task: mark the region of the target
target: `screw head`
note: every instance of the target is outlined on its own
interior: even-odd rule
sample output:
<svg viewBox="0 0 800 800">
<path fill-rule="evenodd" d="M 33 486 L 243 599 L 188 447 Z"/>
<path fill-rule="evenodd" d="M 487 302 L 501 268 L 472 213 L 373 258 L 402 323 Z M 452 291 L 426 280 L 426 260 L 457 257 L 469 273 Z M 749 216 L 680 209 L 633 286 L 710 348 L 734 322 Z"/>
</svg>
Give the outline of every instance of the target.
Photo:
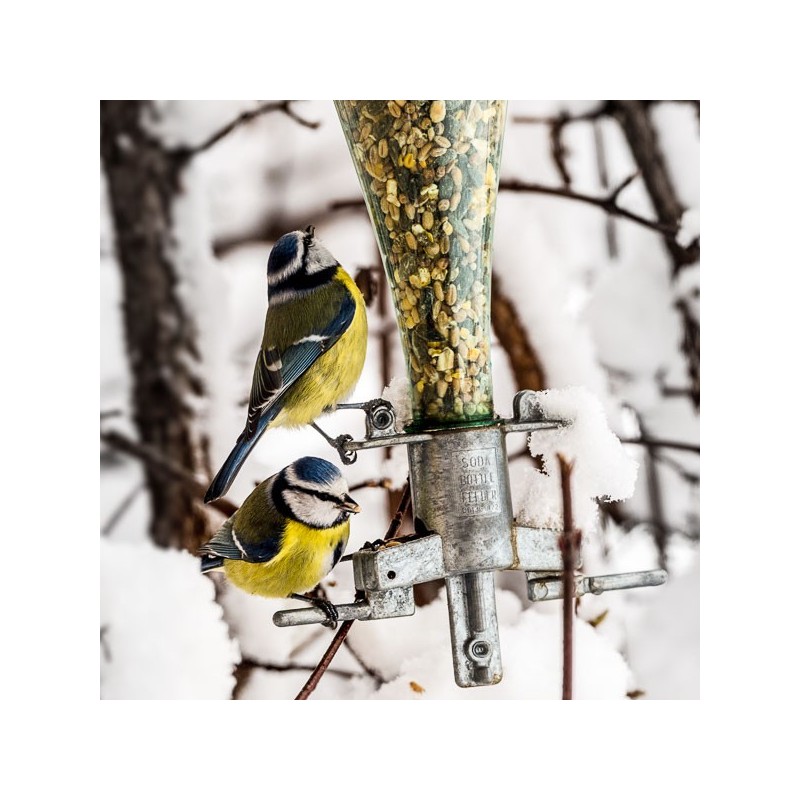
<svg viewBox="0 0 800 800">
<path fill-rule="evenodd" d="M 474 640 L 469 644 L 468 651 L 470 658 L 476 661 L 483 661 L 488 658 L 491 653 L 491 647 L 490 643 L 484 640 Z"/>
<path fill-rule="evenodd" d="M 390 427 L 394 421 L 394 415 L 392 411 L 385 407 L 379 407 L 373 412 L 372 421 L 375 428 L 379 430 L 384 430 Z"/>
</svg>

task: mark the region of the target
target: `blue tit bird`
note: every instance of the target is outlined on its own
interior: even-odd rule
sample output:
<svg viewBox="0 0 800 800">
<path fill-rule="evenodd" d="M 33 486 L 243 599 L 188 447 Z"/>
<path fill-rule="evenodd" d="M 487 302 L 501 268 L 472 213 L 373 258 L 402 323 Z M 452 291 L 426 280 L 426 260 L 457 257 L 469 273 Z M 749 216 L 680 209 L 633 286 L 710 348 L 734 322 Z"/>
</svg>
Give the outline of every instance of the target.
<svg viewBox="0 0 800 800">
<path fill-rule="evenodd" d="M 277 241 L 270 254 L 267 269 L 268 306 L 262 344 L 255 363 L 246 424 L 233 449 L 211 484 L 205 497 L 207 504 L 226 493 L 245 460 L 266 429 L 271 426 L 295 426 L 313 423 L 324 411 L 331 410 L 354 389 L 364 365 L 367 341 L 366 307 L 360 290 L 334 257 L 315 237 L 313 225 L 305 230 L 287 233 Z"/>
<path fill-rule="evenodd" d="M 328 601 L 305 597 L 300 594 L 317 586 L 341 558 L 349 537 L 350 516 L 362 510 L 348 494 L 348 486 L 340 471 L 328 461 L 315 457 L 304 457 L 294 462 L 257 486 L 240 507 L 199 551 L 202 573 L 221 570 L 232 583 L 247 592 L 267 597 L 293 597 L 319 606 L 327 613 L 329 626 L 334 627 L 338 616 L 335 608 Z"/>
</svg>

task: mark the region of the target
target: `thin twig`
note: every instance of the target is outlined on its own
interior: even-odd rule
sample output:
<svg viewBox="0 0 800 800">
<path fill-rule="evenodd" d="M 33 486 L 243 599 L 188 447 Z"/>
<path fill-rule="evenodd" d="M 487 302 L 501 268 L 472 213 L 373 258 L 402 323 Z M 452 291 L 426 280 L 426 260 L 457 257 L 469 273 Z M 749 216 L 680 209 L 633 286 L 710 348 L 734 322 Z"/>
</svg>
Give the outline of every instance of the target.
<svg viewBox="0 0 800 800">
<path fill-rule="evenodd" d="M 351 492 L 360 490 L 366 488 L 373 488 L 390 489 L 392 485 L 391 479 L 385 478 L 384 479 L 374 480 L 366 480 L 350 487 Z"/>
<path fill-rule="evenodd" d="M 571 185 L 571 177 L 568 170 L 566 162 L 566 158 L 569 152 L 564 144 L 563 137 L 563 132 L 565 125 L 569 118 L 566 113 L 561 113 L 550 126 L 550 144 L 552 157 L 564 184 L 568 189 Z"/>
<path fill-rule="evenodd" d="M 491 312 L 492 326 L 502 347 L 506 351 L 518 391 L 519 389 L 540 390 L 545 388 L 546 382 L 543 366 L 512 300 L 504 291 L 502 282 L 496 272 L 492 275 L 491 298 Z"/>
<path fill-rule="evenodd" d="M 315 668 L 314 665 L 304 665 L 291 663 L 285 664 L 279 664 L 268 662 L 262 662 L 252 658 L 248 657 L 242 659 L 239 665 L 240 668 L 249 669 L 262 669 L 266 671 L 284 672 L 295 671 L 311 671 Z M 329 668 L 328 672 L 333 675 L 345 678 L 354 678 L 365 677 L 364 673 L 338 668 Z"/>
<path fill-rule="evenodd" d="M 658 134 L 645 101 L 610 101 L 612 113 L 619 123 L 630 148 L 634 160 L 642 175 L 644 184 L 658 220 L 662 223 L 678 227 L 685 208 L 679 197 L 664 155 L 660 146 Z M 692 400 L 695 408 L 699 413 L 700 399 L 700 334 L 699 321 L 694 316 L 685 300 L 681 300 L 676 304 L 683 321 L 683 337 L 681 347 L 686 359 L 692 387 Z M 683 269 L 697 262 L 700 256 L 699 237 L 687 247 L 680 246 L 674 235 L 664 234 L 664 242 L 671 256 L 674 277 Z"/>
<path fill-rule="evenodd" d="M 620 442 L 624 444 L 635 444 L 654 449 L 667 449 L 680 450 L 692 452 L 700 454 L 700 445 L 669 440 L 662 440 L 652 439 L 646 436 L 642 436 L 638 438 L 621 438 Z"/>
<path fill-rule="evenodd" d="M 657 527 L 657 523 L 652 519 L 636 517 L 623 510 L 623 504 L 618 501 L 599 501 L 600 511 L 626 532 L 641 526 L 654 529 Z M 667 525 L 666 530 L 669 535 L 680 535 L 693 540 L 697 538 L 695 534 L 687 530 L 672 526 Z"/>
<path fill-rule="evenodd" d="M 108 536 L 130 508 L 144 487 L 144 484 L 138 483 L 120 503 L 119 505 L 101 528 L 101 536 Z"/>
<path fill-rule="evenodd" d="M 592 121 L 592 128 L 596 154 L 599 181 L 602 190 L 609 190 L 609 180 L 603 132 L 603 123 L 599 118 Z M 619 254 L 615 219 L 609 214 L 605 220 L 605 229 L 609 258 L 616 259 Z"/>
<path fill-rule="evenodd" d="M 571 491 L 571 478 L 573 466 L 561 453 L 557 454 L 560 467 L 564 523 L 563 532 L 559 539 L 559 545 L 562 553 L 564 594 L 563 607 L 563 651 L 562 700 L 572 700 L 573 672 L 573 621 L 575 613 L 574 603 L 575 589 L 575 571 L 581 536 L 580 531 L 574 530 Z"/>
<path fill-rule="evenodd" d="M 343 622 L 320 661 L 295 699 L 300 700 L 306 700 L 316 688 L 322 676 L 328 669 L 332 660 L 346 638 L 355 620 L 350 620 Z M 410 491 L 408 483 L 406 483 L 399 506 L 384 538 L 385 542 L 394 537 L 401 524 L 410 500 Z M 363 592 L 356 591 L 356 601 L 363 599 Z"/>
<path fill-rule="evenodd" d="M 640 431 L 641 443 L 645 447 L 644 464 L 647 482 L 648 496 L 652 513 L 652 523 L 654 530 L 654 536 L 659 554 L 659 566 L 663 569 L 667 569 L 667 542 L 669 533 L 664 512 L 661 484 L 654 452 L 656 446 L 647 434 L 641 414 L 634 410 Z M 698 447 L 696 452 L 700 452 Z"/>
<path fill-rule="evenodd" d="M 648 219 L 619 206 L 616 201 L 620 193 L 636 177 L 634 173 L 606 196 L 602 197 L 587 195 L 567 188 L 548 186 L 536 183 L 530 183 L 514 179 L 500 181 L 499 189 L 504 191 L 535 193 L 560 197 L 577 201 L 592 205 L 601 209 L 611 215 L 621 217 L 637 223 L 647 228 L 674 237 L 678 232 L 681 226 Z"/>
<path fill-rule="evenodd" d="M 596 121 L 604 117 L 612 116 L 616 107 L 620 101 L 609 100 L 602 103 L 592 110 L 579 114 L 570 114 L 564 110 L 556 116 L 519 115 L 513 117 L 511 121 L 526 124 L 538 124 L 551 126 L 563 119 L 563 125 L 575 123 Z M 695 107 L 698 118 L 700 113 L 700 100 L 651 100 L 649 101 L 641 101 L 644 106 L 660 104 L 688 104 Z"/>
<path fill-rule="evenodd" d="M 345 199 L 335 200 L 329 203 L 328 208 L 329 211 L 335 211 L 359 208 L 367 212 L 367 208 L 363 198 L 351 198 Z"/>
<path fill-rule="evenodd" d="M 242 113 L 198 145 L 179 147 L 172 151 L 176 160 L 180 162 L 186 161 L 201 153 L 206 151 L 237 129 L 251 121 L 265 114 L 278 111 L 283 113 L 305 127 L 315 129 L 319 127 L 320 121 L 312 122 L 301 117 L 292 109 L 291 104 L 297 101 L 289 100 L 264 102 L 254 108 Z"/>
<path fill-rule="evenodd" d="M 598 106 L 594 109 L 585 113 L 572 115 L 564 111 L 556 116 L 541 116 L 521 115 L 512 117 L 512 121 L 521 123 L 536 124 L 543 124 L 551 126 L 559 123 L 563 126 L 567 124 L 578 122 L 592 121 L 609 114 L 608 100 Z"/>
<path fill-rule="evenodd" d="M 121 433 L 114 431 L 102 431 L 100 435 L 101 441 L 113 449 L 131 456 L 159 471 L 164 477 L 181 484 L 195 496 L 202 501 L 206 492 L 206 488 L 192 472 L 166 458 L 160 453 L 151 447 L 129 439 Z M 225 498 L 221 498 L 208 504 L 229 516 L 238 511 L 238 506 Z"/>
<path fill-rule="evenodd" d="M 106 410 L 100 410 L 100 421 L 102 422 L 109 419 L 121 416 L 123 412 L 121 409 L 110 409 Z"/>
<path fill-rule="evenodd" d="M 411 497 L 410 492 L 410 484 L 406 482 L 403 492 L 396 511 L 385 536 L 383 541 L 388 541 L 392 539 L 397 535 L 410 502 Z"/>
<path fill-rule="evenodd" d="M 322 658 L 311 674 L 301 690 L 295 698 L 297 700 L 306 700 L 316 688 L 322 676 L 328 669 L 335 655 L 343 643 L 353 625 L 355 620 L 349 620 L 344 622 L 336 633 L 334 637 Z"/>
<path fill-rule="evenodd" d="M 376 687 L 383 685 L 387 682 L 377 671 L 366 663 L 361 655 L 354 647 L 348 638 L 344 643 L 345 647 L 350 653 L 355 660 L 364 671 L 368 675 L 375 681 Z"/>
<path fill-rule="evenodd" d="M 657 451 L 652 455 L 658 462 L 670 468 L 678 474 L 684 480 L 691 485 L 698 486 L 700 482 L 700 478 L 699 474 L 689 471 L 678 462 L 671 458 Z"/>
</svg>

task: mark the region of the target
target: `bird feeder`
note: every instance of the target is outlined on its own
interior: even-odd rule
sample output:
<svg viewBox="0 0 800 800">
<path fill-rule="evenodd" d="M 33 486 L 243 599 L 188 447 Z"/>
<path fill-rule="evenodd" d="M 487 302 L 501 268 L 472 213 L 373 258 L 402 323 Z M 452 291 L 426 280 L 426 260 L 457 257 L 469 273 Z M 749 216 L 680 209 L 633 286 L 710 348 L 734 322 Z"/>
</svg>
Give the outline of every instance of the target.
<svg viewBox="0 0 800 800">
<path fill-rule="evenodd" d="M 353 553 L 354 582 L 366 599 L 336 607 L 341 619 L 372 620 L 414 614 L 413 585 L 440 578 L 446 581 L 455 682 L 464 688 L 499 683 L 502 672 L 493 572 L 508 569 L 525 570 L 532 602 L 563 597 L 563 563 L 558 541 L 561 531 L 520 526 L 513 520 L 505 437 L 510 432 L 552 429 L 569 423 L 544 416 L 534 392 L 522 391 L 515 397 L 512 419 L 501 419 L 494 414 L 490 346 L 490 304 L 492 237 L 506 109 L 505 100 L 430 101 L 337 101 L 336 106 L 367 205 L 392 294 L 410 384 L 413 419 L 404 430 L 398 430 L 395 410 L 385 399 L 365 402 L 366 432 L 363 441 L 344 435 L 334 441 L 344 463 L 352 463 L 361 449 L 403 445 L 407 446 L 416 538 L 390 546 Z M 575 594 L 662 584 L 667 575 L 661 570 L 610 576 L 578 577 Z M 325 613 L 316 607 L 277 612 L 273 621 L 282 626 L 326 621 Z"/>
</svg>

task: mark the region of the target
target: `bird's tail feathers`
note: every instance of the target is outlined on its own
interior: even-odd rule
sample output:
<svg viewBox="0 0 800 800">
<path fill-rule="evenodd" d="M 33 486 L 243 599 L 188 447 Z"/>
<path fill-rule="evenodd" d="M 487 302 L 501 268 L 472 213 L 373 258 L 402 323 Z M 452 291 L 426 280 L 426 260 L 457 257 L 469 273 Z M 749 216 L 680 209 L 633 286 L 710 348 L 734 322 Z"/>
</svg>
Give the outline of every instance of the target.
<svg viewBox="0 0 800 800">
<path fill-rule="evenodd" d="M 205 574 L 212 571 L 222 569 L 224 560 L 221 556 L 209 554 L 202 555 L 201 564 L 201 573 Z"/>
<path fill-rule="evenodd" d="M 247 430 L 243 431 L 233 449 L 213 480 L 206 493 L 204 502 L 209 503 L 225 495 L 229 489 L 247 457 L 262 435 L 278 413 L 280 409 L 274 408 L 264 412 L 258 422 L 256 430 L 251 437 L 247 437 Z"/>
</svg>

